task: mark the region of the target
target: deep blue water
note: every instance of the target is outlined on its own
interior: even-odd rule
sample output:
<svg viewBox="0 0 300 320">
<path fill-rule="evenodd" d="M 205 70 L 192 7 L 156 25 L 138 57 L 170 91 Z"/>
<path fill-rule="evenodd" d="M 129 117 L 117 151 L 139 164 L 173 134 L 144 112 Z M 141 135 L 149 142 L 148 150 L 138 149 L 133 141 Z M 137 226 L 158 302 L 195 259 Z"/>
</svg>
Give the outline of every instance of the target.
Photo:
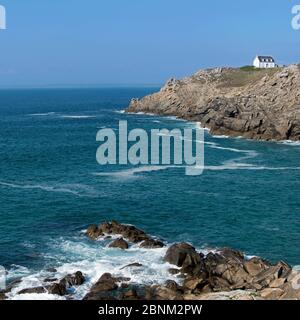
<svg viewBox="0 0 300 320">
<path fill-rule="evenodd" d="M 37 270 L 49 265 L 83 259 L 79 252 L 59 251 L 59 244 L 68 241 L 84 241 L 79 232 L 91 223 L 114 219 L 134 224 L 170 242 L 189 241 L 199 248 L 227 246 L 242 250 L 248 254 L 262 256 L 273 261 L 283 259 L 292 264 L 300 264 L 300 170 L 300 146 L 281 143 L 249 141 L 242 139 L 215 138 L 206 133 L 205 163 L 208 168 L 201 176 L 185 176 L 183 168 L 171 168 L 164 170 L 151 171 L 146 168 L 134 173 L 125 167 L 101 167 L 96 161 L 96 134 L 99 129 L 105 127 L 117 128 L 119 120 L 128 120 L 129 126 L 147 129 L 156 128 L 183 128 L 195 124 L 155 116 L 122 114 L 118 112 L 126 107 L 132 97 L 141 97 L 158 89 L 156 88 L 108 88 L 104 89 L 12 90 L 0 91 L 0 263 L 8 268 L 25 267 L 29 270 Z M 114 175 L 101 176 L 96 173 L 115 171 Z"/>
</svg>

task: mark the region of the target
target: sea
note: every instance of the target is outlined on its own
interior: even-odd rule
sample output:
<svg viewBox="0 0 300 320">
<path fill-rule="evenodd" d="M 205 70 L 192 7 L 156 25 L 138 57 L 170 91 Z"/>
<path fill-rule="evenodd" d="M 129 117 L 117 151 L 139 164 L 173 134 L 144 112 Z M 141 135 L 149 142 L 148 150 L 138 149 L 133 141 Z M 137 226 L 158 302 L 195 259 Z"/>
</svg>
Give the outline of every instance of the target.
<svg viewBox="0 0 300 320">
<path fill-rule="evenodd" d="M 117 88 L 104 87 L 88 89 L 36 89 L 0 90 L 0 265 L 6 269 L 8 282 L 18 279 L 18 283 L 9 295 L 9 299 L 62 299 L 66 298 L 47 294 L 17 294 L 21 289 L 42 285 L 45 277 L 60 277 L 78 270 L 83 272 L 87 280 L 84 285 L 73 289 L 74 299 L 81 299 L 104 272 L 127 276 L 134 282 L 152 284 L 175 278 L 168 273 L 169 265 L 162 261 L 167 247 L 160 249 L 140 249 L 136 244 L 126 250 L 107 248 L 108 240 L 91 241 L 85 237 L 84 231 L 91 224 L 115 219 L 120 222 L 134 225 L 163 240 L 169 245 L 176 242 L 189 242 L 199 250 L 205 252 L 223 247 L 231 247 L 242 251 L 249 256 L 260 256 L 272 262 L 283 260 L 292 265 L 300 264 L 300 144 L 294 141 L 266 142 L 212 135 L 206 130 L 204 142 L 205 166 L 203 174 L 196 176 L 186 176 L 184 167 L 177 166 L 133 165 L 99 165 L 96 159 L 96 153 L 100 143 L 95 140 L 99 129 L 111 128 L 117 131 L 119 122 L 126 120 L 130 128 L 159 129 L 194 128 L 197 124 L 170 117 L 141 114 L 128 114 L 123 112 L 133 97 L 142 97 L 160 89 L 151 87 Z M 123 266 L 138 261 L 144 267 L 120 270 Z"/>
</svg>

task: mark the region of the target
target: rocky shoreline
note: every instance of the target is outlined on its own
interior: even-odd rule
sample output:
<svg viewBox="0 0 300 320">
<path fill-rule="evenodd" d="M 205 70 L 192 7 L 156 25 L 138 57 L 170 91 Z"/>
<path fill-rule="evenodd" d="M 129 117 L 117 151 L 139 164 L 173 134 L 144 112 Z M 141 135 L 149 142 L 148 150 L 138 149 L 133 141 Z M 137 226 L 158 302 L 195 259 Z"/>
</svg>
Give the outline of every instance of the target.
<svg viewBox="0 0 300 320">
<path fill-rule="evenodd" d="M 203 70 L 181 80 L 171 79 L 158 92 L 140 99 L 132 99 L 127 112 L 136 113 L 140 112 L 171 116 L 175 116 L 187 120 L 200 122 L 203 127 L 210 129 L 212 134 L 216 135 L 241 136 L 247 138 L 261 140 L 287 140 L 300 141 L 300 65 L 291 65 L 284 68 L 267 69 L 235 68 L 219 68 Z"/>
<path fill-rule="evenodd" d="M 134 245 L 144 250 L 155 250 L 166 246 L 166 253 L 161 257 L 162 263 L 168 263 L 170 278 L 163 284 L 152 283 L 147 285 L 135 282 L 131 278 L 122 276 L 118 274 L 104 273 L 89 289 L 83 300 L 90 300 L 232 300 L 296 300 L 300 299 L 300 270 L 293 268 L 283 261 L 273 264 L 259 257 L 248 258 L 242 252 L 227 248 L 223 248 L 205 253 L 199 252 L 189 243 L 177 243 L 168 247 L 164 242 L 148 235 L 144 231 L 133 226 L 112 221 L 90 226 L 84 234 L 92 241 L 98 241 L 104 239 L 111 240 L 107 248 L 117 248 L 117 250 L 126 250 Z M 86 277 L 81 270 L 60 279 L 52 278 L 45 278 L 43 286 L 23 289 L 17 293 L 18 295 L 47 293 L 63 297 L 67 299 L 72 299 L 73 289 L 79 287 L 85 283 Z M 9 299 L 9 294 L 22 279 L 17 279 L 8 285 L 6 289 L 0 292 L 0 300 Z M 129 268 L 133 269 L 144 268 L 140 261 L 122 267 L 120 270 Z"/>
</svg>

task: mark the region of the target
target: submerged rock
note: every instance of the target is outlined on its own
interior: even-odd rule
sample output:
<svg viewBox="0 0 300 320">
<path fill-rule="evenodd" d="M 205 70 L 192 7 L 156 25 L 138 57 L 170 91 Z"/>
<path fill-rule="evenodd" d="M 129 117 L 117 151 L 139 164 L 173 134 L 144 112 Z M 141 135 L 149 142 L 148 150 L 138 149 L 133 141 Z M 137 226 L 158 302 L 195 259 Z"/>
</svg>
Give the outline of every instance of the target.
<svg viewBox="0 0 300 320">
<path fill-rule="evenodd" d="M 123 249 L 127 249 L 123 238 L 130 242 L 135 243 L 139 243 L 141 242 L 140 246 L 144 248 L 159 248 L 164 246 L 163 242 L 153 239 L 142 230 L 135 227 L 131 225 L 122 224 L 116 221 L 110 222 L 104 222 L 98 226 L 94 224 L 88 227 L 86 234 L 89 238 L 95 240 L 100 237 L 104 237 L 106 239 L 112 235 L 120 235 L 123 237 L 114 242 L 113 240 L 112 247 L 119 247 Z"/>
<path fill-rule="evenodd" d="M 68 288 L 75 286 L 79 286 L 83 284 L 85 282 L 85 278 L 80 270 L 75 273 L 74 274 L 70 274 L 59 280 L 55 279 L 47 278 L 43 281 L 46 282 L 56 282 L 51 284 L 43 286 L 36 287 L 30 288 L 26 288 L 19 291 L 18 294 L 39 294 L 46 293 L 50 294 L 63 296 L 68 294 Z"/>
<path fill-rule="evenodd" d="M 36 294 L 47 293 L 48 291 L 46 287 L 41 286 L 39 287 L 35 287 L 31 288 L 23 289 L 22 290 L 17 293 L 19 294 Z"/>
<path fill-rule="evenodd" d="M 125 266 L 119 269 L 122 270 L 126 268 L 139 267 L 140 267 L 144 266 L 140 263 L 134 262 L 136 263 L 132 263 Z"/>
</svg>

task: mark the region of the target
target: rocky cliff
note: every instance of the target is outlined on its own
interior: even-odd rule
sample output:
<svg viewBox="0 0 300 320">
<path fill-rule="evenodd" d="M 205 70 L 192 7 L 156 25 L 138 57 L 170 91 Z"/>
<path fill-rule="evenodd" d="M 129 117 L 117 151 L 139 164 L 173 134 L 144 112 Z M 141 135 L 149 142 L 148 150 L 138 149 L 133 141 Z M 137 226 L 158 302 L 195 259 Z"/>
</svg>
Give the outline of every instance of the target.
<svg viewBox="0 0 300 320">
<path fill-rule="evenodd" d="M 269 69 L 235 68 L 221 68 L 202 70 L 181 80 L 171 79 L 165 84 L 159 92 L 140 99 L 132 99 L 127 112 L 141 112 L 177 116 L 184 119 L 201 122 L 202 126 L 210 129 L 212 134 L 236 136 L 242 136 L 246 138 L 268 140 L 300 140 L 300 65 L 291 65 L 284 68 Z"/>
</svg>

